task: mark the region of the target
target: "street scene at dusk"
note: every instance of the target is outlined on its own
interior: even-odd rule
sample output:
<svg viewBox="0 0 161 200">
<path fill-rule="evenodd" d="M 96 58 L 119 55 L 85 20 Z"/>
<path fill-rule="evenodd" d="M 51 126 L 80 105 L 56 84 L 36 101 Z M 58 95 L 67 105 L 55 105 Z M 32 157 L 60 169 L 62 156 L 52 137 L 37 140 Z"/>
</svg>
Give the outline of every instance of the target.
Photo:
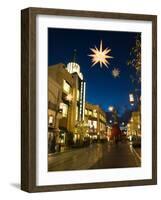
<svg viewBox="0 0 161 200">
<path fill-rule="evenodd" d="M 141 167 L 141 34 L 134 32 L 128 32 L 110 31 L 48 28 L 48 171 L 81 170 Z"/>
</svg>

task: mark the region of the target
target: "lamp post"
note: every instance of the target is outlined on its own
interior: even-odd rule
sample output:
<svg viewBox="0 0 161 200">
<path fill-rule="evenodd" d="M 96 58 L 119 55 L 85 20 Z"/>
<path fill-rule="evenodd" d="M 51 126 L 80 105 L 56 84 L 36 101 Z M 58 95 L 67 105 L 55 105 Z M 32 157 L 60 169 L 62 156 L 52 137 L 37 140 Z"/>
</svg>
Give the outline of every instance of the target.
<svg viewBox="0 0 161 200">
<path fill-rule="evenodd" d="M 115 144 L 117 144 L 119 140 L 120 136 L 121 138 L 121 133 L 120 128 L 118 124 L 118 114 L 116 108 L 112 106 L 109 106 L 109 111 L 112 112 L 113 120 L 114 124 L 112 126 L 111 132 L 113 139 L 114 137 Z"/>
<path fill-rule="evenodd" d="M 112 114 L 114 120 L 114 124 L 118 124 L 118 115 L 117 111 L 113 106 L 109 106 L 108 110 L 113 113 Z"/>
<path fill-rule="evenodd" d="M 134 100 L 134 96 L 131 92 L 129 95 L 129 101 L 132 107 L 133 105 L 134 107 L 135 98 Z"/>
</svg>

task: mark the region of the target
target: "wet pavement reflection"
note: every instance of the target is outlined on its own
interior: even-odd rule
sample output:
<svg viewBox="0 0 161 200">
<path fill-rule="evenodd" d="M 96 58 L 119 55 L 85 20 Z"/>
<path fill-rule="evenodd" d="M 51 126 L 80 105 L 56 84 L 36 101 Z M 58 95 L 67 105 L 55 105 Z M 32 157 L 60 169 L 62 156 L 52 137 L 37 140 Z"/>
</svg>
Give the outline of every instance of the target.
<svg viewBox="0 0 161 200">
<path fill-rule="evenodd" d="M 77 149 L 62 153 L 54 154 L 48 157 L 48 171 L 54 171 L 75 170 L 96 169 L 116 168 L 135 167 L 140 167 L 141 165 L 141 159 L 137 152 L 133 148 L 129 143 L 120 143 L 116 144 L 100 143 L 94 143 L 96 144 L 91 144 L 89 147 Z"/>
</svg>

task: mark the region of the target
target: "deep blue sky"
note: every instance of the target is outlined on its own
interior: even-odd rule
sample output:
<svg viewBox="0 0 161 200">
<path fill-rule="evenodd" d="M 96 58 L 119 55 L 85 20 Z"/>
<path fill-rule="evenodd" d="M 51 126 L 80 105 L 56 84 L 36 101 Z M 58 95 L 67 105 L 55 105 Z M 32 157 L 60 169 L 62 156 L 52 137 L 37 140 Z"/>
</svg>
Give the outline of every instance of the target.
<svg viewBox="0 0 161 200">
<path fill-rule="evenodd" d="M 48 28 L 48 66 L 59 63 L 63 63 L 66 64 L 72 61 L 73 57 L 73 52 L 75 48 L 77 51 L 76 61 L 80 66 L 85 80 L 87 84 L 86 95 L 86 101 L 95 104 L 99 104 L 106 112 L 111 104 L 119 109 L 120 113 L 123 113 L 125 106 L 129 107 L 129 93 L 133 90 L 133 86 L 130 79 L 130 75 L 134 73 L 133 69 L 127 66 L 127 60 L 129 59 L 130 49 L 135 45 L 136 33 L 124 32 L 104 31 L 84 30 L 68 29 L 64 29 Z M 98 63 L 92 67 L 91 59 L 88 55 L 92 53 L 90 49 L 95 47 L 95 44 L 99 49 L 100 41 L 101 39 L 103 43 L 103 49 L 108 47 L 113 51 L 109 54 L 115 58 L 109 60 L 110 64 L 108 69 L 104 65 L 101 69 Z M 111 74 L 113 68 L 119 68 L 120 72 L 120 77 L 115 79 Z"/>
</svg>

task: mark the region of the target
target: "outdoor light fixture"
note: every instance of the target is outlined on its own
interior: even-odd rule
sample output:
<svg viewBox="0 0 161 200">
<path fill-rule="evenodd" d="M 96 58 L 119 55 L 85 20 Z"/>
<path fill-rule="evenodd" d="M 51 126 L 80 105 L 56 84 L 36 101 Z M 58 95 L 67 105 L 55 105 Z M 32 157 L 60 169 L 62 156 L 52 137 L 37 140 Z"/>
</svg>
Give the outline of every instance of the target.
<svg viewBox="0 0 161 200">
<path fill-rule="evenodd" d="M 53 115 L 50 115 L 49 118 L 49 124 L 53 124 Z"/>
<path fill-rule="evenodd" d="M 112 123 L 112 120 L 108 121 L 111 123 Z"/>
<path fill-rule="evenodd" d="M 104 65 L 108 68 L 109 61 L 108 59 L 114 58 L 108 54 L 111 52 L 111 49 L 107 48 L 103 50 L 102 39 L 100 42 L 100 48 L 98 49 L 97 47 L 93 48 L 90 48 L 93 54 L 87 55 L 91 57 L 92 57 L 92 64 L 93 62 L 92 66 L 97 65 L 95 64 L 99 63 L 101 68 L 102 68 L 102 65 Z"/>
<path fill-rule="evenodd" d="M 113 106 L 109 106 L 109 108 L 108 108 L 111 113 L 114 109 L 114 107 Z"/>
<path fill-rule="evenodd" d="M 133 106 L 134 104 L 134 96 L 131 92 L 131 94 L 129 94 L 129 100 L 131 105 Z"/>
</svg>

